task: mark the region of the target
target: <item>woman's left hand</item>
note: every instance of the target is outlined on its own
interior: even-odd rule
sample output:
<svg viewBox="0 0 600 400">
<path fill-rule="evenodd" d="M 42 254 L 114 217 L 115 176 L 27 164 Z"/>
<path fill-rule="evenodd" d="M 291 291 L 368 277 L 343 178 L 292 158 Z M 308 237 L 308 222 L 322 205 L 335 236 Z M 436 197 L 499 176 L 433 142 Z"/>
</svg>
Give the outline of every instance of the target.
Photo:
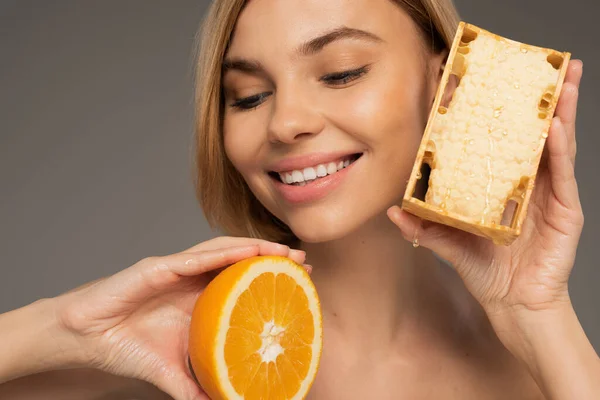
<svg viewBox="0 0 600 400">
<path fill-rule="evenodd" d="M 467 288 L 483 307 L 501 340 L 508 346 L 511 339 L 505 335 L 514 316 L 519 314 L 551 310 L 570 304 L 568 289 L 568 280 L 573 267 L 577 248 L 584 221 L 574 170 L 576 148 L 575 137 L 575 123 L 579 84 L 582 74 L 582 61 L 575 60 L 570 62 L 549 134 L 521 235 L 509 246 L 496 246 L 489 240 L 446 226 L 421 220 L 395 206 L 388 210 L 389 217 L 402 231 L 405 238 L 411 241 L 417 234 L 420 245 L 430 249 L 452 264 L 463 280 Z"/>
</svg>

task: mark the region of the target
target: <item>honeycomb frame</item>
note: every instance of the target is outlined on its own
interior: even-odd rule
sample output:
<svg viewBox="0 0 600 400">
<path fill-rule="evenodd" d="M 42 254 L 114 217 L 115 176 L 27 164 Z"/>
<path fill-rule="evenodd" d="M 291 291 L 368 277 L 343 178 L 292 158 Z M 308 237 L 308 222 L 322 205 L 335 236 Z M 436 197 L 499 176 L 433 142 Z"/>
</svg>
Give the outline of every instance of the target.
<svg viewBox="0 0 600 400">
<path fill-rule="evenodd" d="M 547 61 L 553 65 L 559 72 L 554 92 L 551 98 L 545 97 L 544 111 L 548 114 L 545 119 L 545 133 L 549 130 L 558 100 L 566 74 L 571 54 L 550 49 L 526 44 L 497 35 L 471 24 L 461 21 L 454 38 L 434 101 L 406 189 L 402 203 L 402 208 L 410 213 L 423 219 L 450 226 L 491 240 L 497 245 L 509 245 L 520 235 L 534 186 L 543 150 L 532 161 L 532 172 L 522 190 L 521 197 L 506 199 L 505 208 L 512 201 L 517 203 L 509 225 L 495 224 L 483 224 L 479 221 L 433 205 L 414 197 L 415 190 L 420 179 L 423 163 L 431 166 L 425 154 L 434 122 L 440 111 L 440 106 L 446 93 L 446 89 L 451 75 L 464 76 L 465 48 L 468 54 L 468 43 L 480 35 L 485 35 L 514 46 L 519 46 L 524 49 L 541 51 L 548 54 Z M 543 135 L 540 139 L 540 148 L 544 147 L 547 135 Z"/>
</svg>

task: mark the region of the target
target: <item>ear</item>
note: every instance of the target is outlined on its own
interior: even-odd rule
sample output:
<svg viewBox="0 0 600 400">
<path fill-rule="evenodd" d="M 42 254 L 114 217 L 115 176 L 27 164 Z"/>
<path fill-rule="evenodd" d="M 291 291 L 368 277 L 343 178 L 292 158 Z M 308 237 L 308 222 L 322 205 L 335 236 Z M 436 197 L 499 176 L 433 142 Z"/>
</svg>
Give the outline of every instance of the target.
<svg viewBox="0 0 600 400">
<path fill-rule="evenodd" d="M 430 61 L 430 68 L 429 72 L 430 78 L 430 91 L 429 104 L 432 105 L 435 99 L 436 94 L 441 83 L 445 68 L 448 56 L 448 50 L 445 49 L 437 54 L 432 55 Z M 459 78 L 455 74 L 450 74 L 448 78 L 448 82 L 445 88 L 444 94 L 442 98 L 441 105 L 446 106 L 447 107 L 459 82 Z"/>
</svg>

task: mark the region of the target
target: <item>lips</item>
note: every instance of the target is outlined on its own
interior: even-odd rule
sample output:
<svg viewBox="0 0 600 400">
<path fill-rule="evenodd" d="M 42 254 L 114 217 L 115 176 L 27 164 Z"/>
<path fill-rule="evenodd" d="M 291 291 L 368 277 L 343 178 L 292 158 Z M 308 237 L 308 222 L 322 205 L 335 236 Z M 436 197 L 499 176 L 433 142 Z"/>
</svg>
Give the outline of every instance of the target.
<svg viewBox="0 0 600 400">
<path fill-rule="evenodd" d="M 344 168 L 348 167 L 352 163 L 360 156 L 358 154 L 347 156 L 329 162 L 307 167 L 302 169 L 296 169 L 279 173 L 271 176 L 277 176 L 281 182 L 288 184 L 302 186 L 311 182 L 336 173 Z"/>
<path fill-rule="evenodd" d="M 355 168 L 355 164 L 360 160 L 362 153 L 347 153 L 343 154 L 316 154 L 285 160 L 274 167 L 280 171 L 273 170 L 269 174 L 273 179 L 275 187 L 286 201 L 293 204 L 309 202 L 318 200 L 326 196 L 342 183 L 351 170 Z"/>
<path fill-rule="evenodd" d="M 302 170 L 306 168 L 318 166 L 320 164 L 327 164 L 331 162 L 336 162 L 342 159 L 361 156 L 362 152 L 344 151 L 346 152 L 337 152 L 327 153 L 323 152 L 317 153 L 312 153 L 304 155 L 287 158 L 266 167 L 269 172 L 281 173 L 296 170 Z"/>
</svg>

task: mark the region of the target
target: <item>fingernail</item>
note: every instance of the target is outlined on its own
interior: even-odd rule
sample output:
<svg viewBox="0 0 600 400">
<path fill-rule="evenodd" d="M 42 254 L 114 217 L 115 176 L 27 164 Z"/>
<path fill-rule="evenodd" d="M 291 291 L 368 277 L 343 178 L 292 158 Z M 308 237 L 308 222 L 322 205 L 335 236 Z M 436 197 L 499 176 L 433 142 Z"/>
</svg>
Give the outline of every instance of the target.
<svg viewBox="0 0 600 400">
<path fill-rule="evenodd" d="M 306 256 L 306 252 L 302 250 L 292 249 L 291 249 L 289 254 L 291 255 L 289 256 Z"/>
<path fill-rule="evenodd" d="M 556 116 L 553 118 L 553 122 L 556 126 L 556 124 L 562 124 L 562 120 L 561 120 L 560 116 Z"/>
<path fill-rule="evenodd" d="M 393 206 L 387 210 L 387 214 L 390 219 L 394 222 L 397 222 L 399 214 L 397 209 Z"/>
<path fill-rule="evenodd" d="M 312 265 L 307 264 L 303 264 L 303 266 L 308 273 L 310 274 L 312 273 L 312 269 L 313 269 Z"/>
</svg>

